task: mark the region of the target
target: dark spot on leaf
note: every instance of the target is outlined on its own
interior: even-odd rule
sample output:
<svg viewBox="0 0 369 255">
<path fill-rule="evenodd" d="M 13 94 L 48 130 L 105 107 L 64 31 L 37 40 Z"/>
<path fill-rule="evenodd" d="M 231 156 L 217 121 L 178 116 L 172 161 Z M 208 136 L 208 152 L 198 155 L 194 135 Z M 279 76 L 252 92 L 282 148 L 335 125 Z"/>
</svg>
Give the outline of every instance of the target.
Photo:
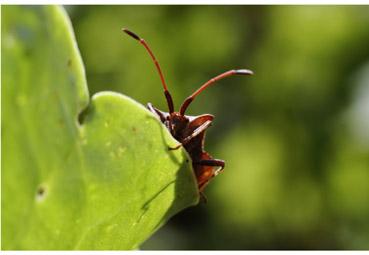
<svg viewBox="0 0 369 255">
<path fill-rule="evenodd" d="M 132 127 L 132 131 L 135 132 L 137 132 L 137 128 L 136 127 Z"/>
<path fill-rule="evenodd" d="M 72 60 L 70 59 L 68 59 L 67 64 L 68 67 L 71 67 L 72 63 Z"/>
<path fill-rule="evenodd" d="M 60 118 L 58 118 L 58 122 L 59 126 L 60 126 L 64 127 L 65 125 L 64 119 Z"/>
<path fill-rule="evenodd" d="M 41 196 L 43 195 L 45 191 L 43 187 L 39 187 L 37 191 L 37 193 L 40 197 Z"/>
<path fill-rule="evenodd" d="M 36 200 L 39 201 L 40 201 L 45 197 L 46 193 L 46 188 L 42 185 L 40 185 L 37 190 L 36 193 Z"/>
</svg>

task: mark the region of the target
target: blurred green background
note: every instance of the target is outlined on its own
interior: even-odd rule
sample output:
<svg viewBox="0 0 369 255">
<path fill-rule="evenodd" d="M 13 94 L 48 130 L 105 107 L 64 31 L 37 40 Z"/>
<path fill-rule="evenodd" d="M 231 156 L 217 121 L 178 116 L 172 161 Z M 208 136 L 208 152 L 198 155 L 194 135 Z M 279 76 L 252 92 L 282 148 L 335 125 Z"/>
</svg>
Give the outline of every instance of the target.
<svg viewBox="0 0 369 255">
<path fill-rule="evenodd" d="M 151 102 L 161 110 L 167 109 L 160 82 L 154 66 L 142 46 L 122 33 L 120 29 L 125 26 L 145 38 L 160 61 L 177 109 L 185 98 L 207 80 L 224 71 L 235 68 L 249 68 L 256 73 L 251 77 L 231 77 L 206 90 L 189 108 L 188 114 L 212 113 L 217 117 L 207 134 L 206 148 L 214 157 L 226 160 L 226 170 L 211 182 L 206 191 L 208 202 L 186 210 L 176 216 L 143 245 L 141 249 L 369 249 L 369 6 L 161 6 L 67 6 L 85 65 L 91 94 L 103 90 L 112 90 L 124 93 L 144 104 Z"/>
</svg>

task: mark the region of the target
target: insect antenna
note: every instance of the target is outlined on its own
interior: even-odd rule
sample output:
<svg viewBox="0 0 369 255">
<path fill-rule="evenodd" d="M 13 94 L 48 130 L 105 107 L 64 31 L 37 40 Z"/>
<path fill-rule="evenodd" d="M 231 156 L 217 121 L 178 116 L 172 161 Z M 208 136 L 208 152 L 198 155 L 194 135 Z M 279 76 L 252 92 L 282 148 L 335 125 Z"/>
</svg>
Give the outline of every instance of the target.
<svg viewBox="0 0 369 255">
<path fill-rule="evenodd" d="M 123 28 L 122 31 L 126 33 L 132 37 L 133 38 L 139 41 L 145 48 L 149 54 L 155 65 L 159 74 L 164 90 L 164 92 L 167 102 L 169 110 L 169 113 L 173 113 L 174 111 L 174 107 L 172 98 L 168 90 L 165 80 L 158 61 L 157 60 L 154 55 L 150 48 L 143 38 L 141 38 L 136 34 L 132 32 L 127 29 Z"/>
<path fill-rule="evenodd" d="M 205 83 L 197 90 L 191 95 L 188 97 L 186 99 L 183 103 L 180 109 L 180 114 L 183 115 L 190 104 L 195 98 L 198 94 L 199 94 L 205 89 L 216 82 L 216 81 L 220 80 L 229 76 L 236 75 L 252 75 L 253 73 L 252 71 L 245 69 L 240 69 L 238 70 L 231 70 L 223 73 L 211 79 Z"/>
</svg>

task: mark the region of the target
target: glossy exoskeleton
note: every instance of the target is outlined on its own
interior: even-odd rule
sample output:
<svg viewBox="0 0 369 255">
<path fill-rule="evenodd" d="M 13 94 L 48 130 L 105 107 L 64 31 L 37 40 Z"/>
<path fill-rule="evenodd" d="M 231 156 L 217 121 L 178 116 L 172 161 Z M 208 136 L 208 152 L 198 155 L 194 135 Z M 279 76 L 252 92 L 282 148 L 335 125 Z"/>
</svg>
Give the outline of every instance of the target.
<svg viewBox="0 0 369 255">
<path fill-rule="evenodd" d="M 226 77 L 234 75 L 249 75 L 253 74 L 252 71 L 244 69 L 232 70 L 225 72 L 211 79 L 205 83 L 196 91 L 185 100 L 180 108 L 179 112 L 175 112 L 172 98 L 167 88 L 167 86 L 159 64 L 153 53 L 146 42 L 136 34 L 126 29 L 121 29 L 126 33 L 141 43 L 146 49 L 150 55 L 158 71 L 164 90 L 164 94 L 167 101 L 169 112 L 164 112 L 153 107 L 151 103 L 147 104 L 148 109 L 156 115 L 167 128 L 175 139 L 179 142 L 179 145 L 173 148 L 169 148 L 169 150 L 174 150 L 183 146 L 190 156 L 192 160 L 192 164 L 197 180 L 199 191 L 201 195 L 205 187 L 211 179 L 223 170 L 225 166 L 225 162 L 219 159 L 215 159 L 208 153 L 204 149 L 205 132 L 212 123 L 214 116 L 210 114 L 205 114 L 198 116 L 191 116 L 185 115 L 185 111 L 192 101 L 206 88 L 213 84 L 217 81 Z"/>
</svg>

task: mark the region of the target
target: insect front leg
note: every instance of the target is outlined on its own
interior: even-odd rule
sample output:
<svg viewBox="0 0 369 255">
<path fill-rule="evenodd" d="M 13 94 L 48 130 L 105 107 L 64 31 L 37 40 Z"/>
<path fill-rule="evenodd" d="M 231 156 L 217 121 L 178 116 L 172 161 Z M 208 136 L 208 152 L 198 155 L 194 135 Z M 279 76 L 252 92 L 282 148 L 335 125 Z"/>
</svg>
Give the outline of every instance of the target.
<svg viewBox="0 0 369 255">
<path fill-rule="evenodd" d="M 179 144 L 175 147 L 169 147 L 169 150 L 174 150 L 178 149 L 182 146 L 186 144 L 192 140 L 194 138 L 200 134 L 204 131 L 211 125 L 212 121 L 208 120 L 209 121 L 206 121 L 192 132 L 192 134 L 191 134 L 182 140 L 180 144 Z"/>
</svg>

